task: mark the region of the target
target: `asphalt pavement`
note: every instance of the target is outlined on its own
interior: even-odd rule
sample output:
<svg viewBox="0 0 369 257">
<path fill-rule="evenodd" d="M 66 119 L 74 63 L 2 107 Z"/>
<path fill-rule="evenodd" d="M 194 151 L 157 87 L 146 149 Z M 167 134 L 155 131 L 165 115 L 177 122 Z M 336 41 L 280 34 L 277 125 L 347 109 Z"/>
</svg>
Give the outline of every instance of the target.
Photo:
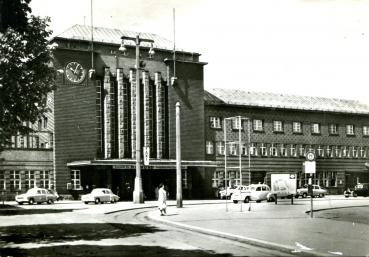
<svg viewBox="0 0 369 257">
<path fill-rule="evenodd" d="M 26 209 L 68 209 L 73 210 L 70 215 L 77 216 L 81 213 L 92 214 L 83 216 L 84 222 L 100 223 L 102 215 L 116 213 L 126 210 L 152 208 L 149 212 L 147 218 L 159 222 L 210 235 L 222 237 L 241 242 L 301 255 L 322 256 L 369 256 L 369 216 L 365 214 L 369 213 L 369 198 L 362 197 L 346 199 L 342 196 L 328 196 L 324 198 L 315 198 L 313 202 L 313 219 L 310 214 L 310 199 L 295 199 L 293 206 L 289 199 L 279 200 L 278 204 L 265 202 L 259 203 L 252 202 L 247 204 L 235 204 L 228 200 L 199 200 L 183 201 L 183 208 L 176 208 L 176 201 L 168 201 L 167 216 L 161 216 L 156 207 L 156 201 L 149 201 L 142 204 L 135 204 L 131 202 L 120 202 L 116 204 L 93 205 L 95 204 L 84 205 L 79 201 L 64 201 L 51 205 L 23 205 L 19 207 Z M 19 215 L 11 216 L 0 216 L 0 226 L 8 226 L 26 224 L 47 224 L 65 222 L 56 219 L 57 214 L 37 214 L 33 215 L 27 215 L 27 219 L 20 219 Z M 347 215 L 350 211 L 355 214 L 355 220 L 340 215 Z M 357 213 L 362 213 L 364 218 L 358 218 Z M 7 204 L 15 205 L 15 202 L 8 202 Z M 344 214 L 339 210 L 347 210 Z M 330 215 L 323 216 L 328 211 Z"/>
<path fill-rule="evenodd" d="M 321 256 L 369 256 L 369 227 L 368 222 L 360 223 L 360 219 L 354 222 L 338 220 L 334 217 L 326 218 L 319 213 L 327 211 L 335 213 L 337 218 L 340 214 L 340 209 L 360 207 L 359 211 L 369 212 L 369 199 L 363 198 L 356 198 L 346 199 L 340 196 L 329 196 L 323 199 L 314 198 L 313 205 L 314 210 L 312 218 L 310 214 L 311 207 L 310 199 L 301 199 L 295 200 L 292 206 L 290 199 L 279 200 L 278 204 L 268 203 L 234 204 L 229 201 L 214 205 L 203 204 L 199 205 L 184 204 L 184 208 L 168 207 L 167 216 L 160 216 L 159 211 L 152 211 L 149 215 L 150 219 L 195 231 L 227 238 L 247 243 L 292 253 L 300 253 L 304 255 Z"/>
</svg>

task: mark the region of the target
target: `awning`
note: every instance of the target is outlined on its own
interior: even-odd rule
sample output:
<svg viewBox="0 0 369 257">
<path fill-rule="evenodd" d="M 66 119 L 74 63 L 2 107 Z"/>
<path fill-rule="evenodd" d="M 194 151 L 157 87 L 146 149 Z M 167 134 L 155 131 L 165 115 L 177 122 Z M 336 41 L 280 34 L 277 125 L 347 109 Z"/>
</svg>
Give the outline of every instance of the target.
<svg viewBox="0 0 369 257">
<path fill-rule="evenodd" d="M 94 166 L 112 166 L 113 169 L 135 169 L 136 165 L 136 159 L 110 159 L 108 160 L 83 160 L 75 161 L 67 163 L 68 167 Z M 176 160 L 172 159 L 150 159 L 149 165 L 145 165 L 141 164 L 141 169 L 176 169 Z M 200 160 L 192 161 L 182 160 L 181 163 L 182 169 L 185 169 L 189 167 L 195 167 L 216 168 L 216 161 L 212 161 Z"/>
</svg>

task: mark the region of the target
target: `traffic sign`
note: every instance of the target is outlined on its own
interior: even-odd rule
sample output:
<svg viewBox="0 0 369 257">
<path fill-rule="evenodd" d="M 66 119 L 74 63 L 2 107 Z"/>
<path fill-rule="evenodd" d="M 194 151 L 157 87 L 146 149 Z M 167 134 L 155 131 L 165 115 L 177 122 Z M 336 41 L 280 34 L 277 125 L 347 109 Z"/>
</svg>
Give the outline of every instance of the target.
<svg viewBox="0 0 369 257">
<path fill-rule="evenodd" d="M 314 161 L 305 161 L 303 164 L 303 172 L 306 173 L 315 174 L 316 172 L 316 162 Z"/>
</svg>

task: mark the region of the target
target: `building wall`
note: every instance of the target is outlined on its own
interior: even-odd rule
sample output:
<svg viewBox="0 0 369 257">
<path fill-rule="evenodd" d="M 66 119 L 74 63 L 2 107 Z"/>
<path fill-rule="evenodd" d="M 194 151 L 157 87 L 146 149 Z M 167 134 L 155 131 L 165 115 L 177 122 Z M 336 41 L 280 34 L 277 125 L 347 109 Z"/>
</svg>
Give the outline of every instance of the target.
<svg viewBox="0 0 369 257">
<path fill-rule="evenodd" d="M 74 84 L 67 81 L 64 73 L 58 75 L 58 82 L 55 94 L 55 160 L 57 188 L 60 192 L 65 193 L 71 180 L 70 174 L 71 170 L 66 164 L 73 161 L 102 159 L 135 158 L 135 107 L 136 103 L 135 62 L 135 49 L 129 46 L 127 54 L 117 52 L 119 46 L 107 44 L 94 44 L 94 65 L 96 75 L 93 81 L 86 78 L 81 84 Z M 187 54 L 181 55 L 181 59 L 186 61 L 177 65 L 179 81 L 179 87 L 168 87 L 168 78 L 169 64 L 163 60 L 172 56 L 170 51 L 157 50 L 153 58 L 147 58 L 148 49 L 143 48 L 140 55 L 143 71 L 140 76 L 141 102 L 141 146 L 150 146 L 151 158 L 175 158 L 175 103 L 179 100 L 183 102 L 182 139 L 183 159 L 196 160 L 204 158 L 203 123 L 204 110 L 203 99 L 203 69 L 202 64 L 194 63 L 199 57 Z M 91 55 L 88 43 L 79 41 L 70 42 L 62 40 L 57 40 L 59 46 L 56 52 L 56 69 L 63 70 L 70 61 L 77 61 L 82 64 L 87 72 L 91 65 Z M 193 136 L 193 130 L 201 132 Z M 88 168 L 84 168 L 83 173 L 88 172 Z M 158 138 L 164 142 L 159 143 Z M 118 138 L 118 134 L 124 135 Z"/>
<path fill-rule="evenodd" d="M 225 167 L 224 160 L 224 155 L 217 154 L 215 142 L 224 141 L 223 118 L 241 115 L 250 118 L 251 131 L 250 135 L 251 143 L 256 143 L 259 150 L 258 156 L 250 155 L 250 173 L 248 163 L 248 154 L 242 155 L 241 161 L 242 171 L 242 183 L 249 184 L 249 175 L 251 172 L 251 182 L 270 182 L 270 173 L 297 173 L 301 184 L 306 181 L 302 173 L 302 164 L 306 157 L 297 153 L 296 157 L 291 156 L 289 148 L 291 144 L 299 148 L 304 145 L 305 149 L 313 148 L 316 153 L 320 145 L 325 156 L 317 156 L 317 172 L 322 174 L 324 172 L 335 172 L 336 186 L 328 186 L 331 192 L 340 192 L 347 186 L 353 186 L 359 181 L 363 182 L 369 180 L 368 170 L 365 166 L 369 156 L 369 137 L 363 135 L 362 127 L 369 125 L 369 116 L 361 115 L 300 111 L 228 106 L 206 105 L 205 110 L 205 141 L 214 142 L 214 154 L 206 154 L 208 160 L 217 160 L 218 166 L 217 171 L 224 171 Z M 350 152 L 353 145 L 357 151 L 363 150 L 364 157 L 359 151 L 357 157 L 350 156 L 344 157 L 327 157 L 327 146 L 333 147 L 337 146 L 341 147 L 346 146 Z M 287 156 L 271 156 L 270 152 L 265 156 L 260 156 L 260 147 L 262 143 L 269 149 L 272 144 L 280 145 L 284 144 L 287 149 Z M 230 120 L 227 124 L 227 142 L 233 141 L 238 142 L 239 138 L 239 131 L 231 128 Z M 220 129 L 209 128 L 209 116 L 221 117 L 222 125 Z M 227 155 L 227 167 L 239 167 L 239 154 L 235 156 Z M 264 124 L 264 131 L 260 132 L 253 131 L 252 124 L 253 119 L 262 119 Z M 283 122 L 284 132 L 273 132 L 273 122 L 277 120 Z M 245 121 L 241 135 L 242 144 L 248 142 L 247 120 Z M 292 122 L 302 122 L 302 134 L 293 133 Z M 352 123 L 355 128 L 355 136 L 346 135 L 345 126 Z M 338 135 L 330 135 L 328 128 L 329 124 L 338 124 Z M 312 134 L 311 127 L 312 122 L 321 124 L 320 134 Z M 239 168 L 227 169 L 230 171 L 239 172 Z M 322 182 L 323 176 L 319 180 Z"/>
</svg>

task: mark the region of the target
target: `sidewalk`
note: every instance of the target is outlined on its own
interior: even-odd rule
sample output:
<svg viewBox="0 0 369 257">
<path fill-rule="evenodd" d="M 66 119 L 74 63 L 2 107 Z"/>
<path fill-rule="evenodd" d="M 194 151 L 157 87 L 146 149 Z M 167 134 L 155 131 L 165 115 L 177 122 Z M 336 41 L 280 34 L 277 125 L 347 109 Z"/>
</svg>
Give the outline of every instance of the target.
<svg viewBox="0 0 369 257">
<path fill-rule="evenodd" d="M 312 218 L 307 213 L 310 209 L 310 199 L 300 200 L 291 205 L 289 200 L 279 201 L 277 206 L 273 203 L 251 203 L 251 211 L 248 211 L 250 204 L 235 204 L 231 202 L 214 205 L 187 205 L 184 201 L 184 208 L 168 207 L 168 216 L 160 216 L 158 211 L 149 212 L 149 219 L 175 226 L 212 235 L 223 237 L 264 247 L 290 252 L 301 252 L 305 255 L 322 256 L 367 256 L 369 252 L 369 225 L 316 217 Z M 326 200 L 314 199 L 314 212 L 323 209 L 347 208 L 347 203 L 340 198 Z M 350 206 L 369 206 L 369 200 L 363 199 L 350 200 Z"/>
</svg>

